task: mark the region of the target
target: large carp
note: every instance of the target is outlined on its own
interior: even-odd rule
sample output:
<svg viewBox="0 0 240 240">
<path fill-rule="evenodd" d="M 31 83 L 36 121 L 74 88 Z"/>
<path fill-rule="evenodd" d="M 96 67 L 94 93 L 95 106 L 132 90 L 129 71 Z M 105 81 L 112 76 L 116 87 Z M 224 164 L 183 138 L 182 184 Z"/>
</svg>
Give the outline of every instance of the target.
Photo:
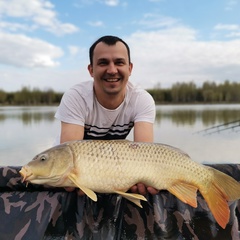
<svg viewBox="0 0 240 240">
<path fill-rule="evenodd" d="M 98 201 L 95 192 L 102 193 L 116 193 L 121 195 L 141 207 L 140 200 L 147 200 L 144 196 L 137 194 L 127 192 L 130 187 L 140 182 L 160 190 L 166 189 L 182 201 L 194 207 L 197 207 L 197 200 L 196 196 L 198 189 L 206 201 L 213 215 L 220 226 L 224 229 L 229 220 L 230 211 L 227 201 L 240 199 L 240 184 L 231 177 L 217 170 L 192 161 L 188 155 L 180 150 L 164 144 L 131 142 L 126 140 L 113 140 L 109 141 L 99 140 L 84 140 L 67 142 L 49 149 L 35 156 L 27 165 L 23 166 L 20 172 L 24 181 L 39 184 L 45 184 L 56 187 L 78 187 L 89 197 L 94 201 Z"/>
</svg>

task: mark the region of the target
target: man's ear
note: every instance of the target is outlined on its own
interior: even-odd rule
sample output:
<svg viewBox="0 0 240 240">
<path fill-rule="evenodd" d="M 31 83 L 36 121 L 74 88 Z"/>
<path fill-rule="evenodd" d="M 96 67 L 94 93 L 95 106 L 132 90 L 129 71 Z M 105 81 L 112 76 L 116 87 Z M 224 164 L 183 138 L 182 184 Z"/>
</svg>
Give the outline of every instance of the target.
<svg viewBox="0 0 240 240">
<path fill-rule="evenodd" d="M 88 67 L 89 74 L 90 74 L 92 78 L 93 76 L 93 68 L 91 64 L 89 64 Z"/>
<path fill-rule="evenodd" d="M 130 63 L 129 66 L 129 74 L 130 72 L 129 76 L 131 76 L 131 74 L 133 67 L 133 63 Z"/>
</svg>

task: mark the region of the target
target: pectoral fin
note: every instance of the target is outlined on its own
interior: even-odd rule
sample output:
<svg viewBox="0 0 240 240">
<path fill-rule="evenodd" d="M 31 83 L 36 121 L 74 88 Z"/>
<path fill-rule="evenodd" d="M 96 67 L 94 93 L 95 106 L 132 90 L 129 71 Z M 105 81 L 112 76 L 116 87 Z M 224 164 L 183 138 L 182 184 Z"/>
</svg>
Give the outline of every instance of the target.
<svg viewBox="0 0 240 240">
<path fill-rule="evenodd" d="M 92 189 L 87 188 L 79 183 L 78 180 L 77 176 L 76 175 L 72 173 L 73 174 L 69 174 L 68 178 L 80 189 L 90 198 L 94 201 L 97 201 L 97 196 L 94 191 L 90 190 Z"/>
<path fill-rule="evenodd" d="M 198 188 L 197 187 L 184 182 L 178 182 L 172 186 L 170 188 L 166 189 L 178 198 L 185 203 L 189 204 L 191 206 L 196 208 L 197 206 L 197 192 Z"/>
<path fill-rule="evenodd" d="M 140 202 L 140 200 L 147 201 L 147 200 L 143 195 L 132 193 L 128 193 L 120 191 L 113 191 L 116 193 L 127 199 L 135 204 L 141 208 L 142 208 L 142 206 Z"/>
</svg>

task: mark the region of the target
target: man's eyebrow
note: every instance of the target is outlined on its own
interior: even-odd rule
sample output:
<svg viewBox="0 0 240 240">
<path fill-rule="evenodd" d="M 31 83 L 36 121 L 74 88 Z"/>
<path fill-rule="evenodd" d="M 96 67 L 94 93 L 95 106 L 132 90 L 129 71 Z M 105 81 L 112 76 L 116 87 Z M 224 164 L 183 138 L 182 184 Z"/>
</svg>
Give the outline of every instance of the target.
<svg viewBox="0 0 240 240">
<path fill-rule="evenodd" d="M 100 61 L 109 61 L 109 59 L 107 58 L 100 58 L 96 60 L 99 62 Z M 116 61 L 122 61 L 126 62 L 126 59 L 124 58 L 117 58 L 113 60 Z"/>
<path fill-rule="evenodd" d="M 114 60 L 121 61 L 126 61 L 126 59 L 124 58 L 117 58 Z"/>
<path fill-rule="evenodd" d="M 103 62 L 109 61 L 107 58 L 101 58 L 97 59 L 97 62 L 100 62 L 105 61 Z"/>
</svg>

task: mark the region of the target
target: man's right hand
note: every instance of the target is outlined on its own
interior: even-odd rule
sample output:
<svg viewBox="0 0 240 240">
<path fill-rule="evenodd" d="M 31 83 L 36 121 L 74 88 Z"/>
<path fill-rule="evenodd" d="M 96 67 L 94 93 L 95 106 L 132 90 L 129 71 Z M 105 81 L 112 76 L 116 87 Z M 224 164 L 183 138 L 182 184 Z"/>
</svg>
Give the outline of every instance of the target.
<svg viewBox="0 0 240 240">
<path fill-rule="evenodd" d="M 86 194 L 80 189 L 78 189 L 73 187 L 65 187 L 65 190 L 68 192 L 72 192 L 76 189 L 77 189 L 77 192 L 79 196 L 83 196 Z"/>
</svg>

